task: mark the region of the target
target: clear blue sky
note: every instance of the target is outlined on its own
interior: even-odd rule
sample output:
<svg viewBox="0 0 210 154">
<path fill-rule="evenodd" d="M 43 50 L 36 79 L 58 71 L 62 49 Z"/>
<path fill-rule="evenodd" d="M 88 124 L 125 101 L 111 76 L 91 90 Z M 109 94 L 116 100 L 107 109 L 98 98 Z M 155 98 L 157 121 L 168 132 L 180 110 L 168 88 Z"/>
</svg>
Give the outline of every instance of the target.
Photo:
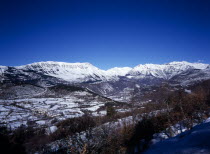
<svg viewBox="0 0 210 154">
<path fill-rule="evenodd" d="M 116 66 L 128 66 L 132 67 L 139 64 L 150 63 L 166 63 L 172 61 L 180 61 L 184 60 L 194 62 L 201 60 L 206 63 L 210 63 L 210 0 L 110 0 L 49 0 L 0 0 L 0 65 L 15 66 L 41 61 L 87 62 L 91 63 L 99 68 L 106 69 Z"/>
</svg>

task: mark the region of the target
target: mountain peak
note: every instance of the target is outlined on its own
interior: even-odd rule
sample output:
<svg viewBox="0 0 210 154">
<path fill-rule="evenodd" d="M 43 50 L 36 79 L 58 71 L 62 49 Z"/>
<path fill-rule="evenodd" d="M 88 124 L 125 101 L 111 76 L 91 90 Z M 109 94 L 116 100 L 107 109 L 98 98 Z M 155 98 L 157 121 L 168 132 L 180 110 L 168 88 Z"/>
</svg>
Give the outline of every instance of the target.
<svg viewBox="0 0 210 154">
<path fill-rule="evenodd" d="M 210 64 L 206 64 L 197 62 L 192 63 L 185 61 L 176 61 L 168 63 L 168 65 L 183 65 L 181 66 L 186 65 L 196 68 L 194 69 L 206 69 L 209 65 Z"/>
<path fill-rule="evenodd" d="M 112 76 L 124 76 L 133 68 L 129 67 L 115 67 L 113 68 L 109 69 L 105 72 L 109 75 Z"/>
<path fill-rule="evenodd" d="M 84 65 L 89 66 L 93 66 L 93 65 L 87 62 L 82 63 L 80 62 L 72 63 L 64 62 L 50 61 L 43 61 L 39 62 L 35 62 L 30 64 L 24 65 L 22 66 L 33 65 L 81 65 L 86 66 Z"/>
<path fill-rule="evenodd" d="M 44 62 L 38 62 L 26 65 L 16 67 L 17 69 L 24 70 L 31 70 L 51 76 L 55 77 L 68 81 L 72 82 L 76 82 L 80 81 L 82 82 L 88 80 L 89 78 L 93 78 L 96 76 L 97 76 L 96 78 L 99 78 L 103 76 L 102 70 L 101 70 L 98 68 L 89 63 L 78 63 L 80 62 L 74 63 L 60 62 L 50 61 L 46 61 Z"/>
<path fill-rule="evenodd" d="M 141 65 L 143 64 L 138 65 L 132 69 L 129 73 L 130 75 L 135 76 L 139 76 L 143 77 L 147 76 L 151 76 L 165 79 L 169 79 L 176 75 L 177 75 L 190 69 L 201 69 L 199 70 L 205 69 L 209 66 L 208 64 L 198 63 L 192 63 L 185 61 L 176 61 L 165 64 L 147 64 Z"/>
</svg>

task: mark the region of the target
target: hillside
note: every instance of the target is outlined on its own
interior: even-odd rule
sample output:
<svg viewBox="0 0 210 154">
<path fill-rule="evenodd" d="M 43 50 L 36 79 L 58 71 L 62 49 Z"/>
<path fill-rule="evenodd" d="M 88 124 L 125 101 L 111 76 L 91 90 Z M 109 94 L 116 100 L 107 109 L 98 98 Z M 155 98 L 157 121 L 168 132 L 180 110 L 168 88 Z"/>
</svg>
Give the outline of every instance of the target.
<svg viewBox="0 0 210 154">
<path fill-rule="evenodd" d="M 204 154 L 208 154 L 210 151 L 210 145 L 209 141 L 210 133 L 210 122 L 208 121 L 205 123 L 201 124 L 194 127 L 190 130 L 182 133 L 176 136 L 177 137 L 170 138 L 168 139 L 151 146 L 144 154 L 155 154 L 153 153 L 160 154 L 167 153 L 174 154 L 178 154 L 176 153 L 183 154 L 199 154 L 203 153 Z"/>
</svg>

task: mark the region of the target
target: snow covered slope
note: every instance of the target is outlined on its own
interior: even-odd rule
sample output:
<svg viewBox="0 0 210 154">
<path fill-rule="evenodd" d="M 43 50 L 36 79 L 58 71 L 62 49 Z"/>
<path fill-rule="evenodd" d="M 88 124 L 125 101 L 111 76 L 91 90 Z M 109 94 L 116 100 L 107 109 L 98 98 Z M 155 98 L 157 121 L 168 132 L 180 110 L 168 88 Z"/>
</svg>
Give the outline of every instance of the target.
<svg viewBox="0 0 210 154">
<path fill-rule="evenodd" d="M 210 144 L 209 140 L 210 136 L 210 122 L 208 122 L 196 126 L 191 130 L 185 132 L 175 137 L 165 140 L 154 145 L 149 148 L 145 153 L 146 154 L 169 154 L 201 154 L 199 153 L 205 154 L 209 154 L 210 152 Z"/>
<path fill-rule="evenodd" d="M 18 69 L 25 70 L 31 70 L 35 71 L 39 73 L 43 73 L 43 74 L 55 77 L 71 82 L 83 82 L 93 80 L 106 80 L 106 77 L 103 75 L 105 74 L 103 70 L 101 70 L 89 63 L 72 63 L 58 62 L 49 61 L 45 62 L 40 62 L 22 66 L 15 67 Z"/>
<path fill-rule="evenodd" d="M 141 64 L 135 67 L 129 72 L 128 71 L 128 76 L 133 77 L 145 78 L 146 77 L 153 77 L 167 79 L 167 80 L 170 79 L 175 76 L 186 71 L 191 70 L 197 69 L 201 70 L 205 69 L 209 66 L 208 64 L 196 63 L 191 63 L 183 61 L 184 62 L 173 62 L 166 64 L 149 64 L 141 65 Z"/>
<path fill-rule="evenodd" d="M 8 67 L 4 66 L 0 66 L 0 75 L 1 75 L 6 71 Z"/>
<path fill-rule="evenodd" d="M 33 71 L 46 75 L 51 76 L 62 79 L 69 82 L 79 83 L 84 82 L 99 81 L 103 81 L 114 80 L 118 79 L 118 76 L 124 76 L 132 69 L 128 67 L 120 68 L 113 68 L 106 71 L 98 68 L 89 63 L 72 63 L 58 62 L 48 61 L 46 62 L 39 62 L 26 65 L 22 66 L 18 66 L 14 68 L 25 71 Z"/>
<path fill-rule="evenodd" d="M 21 84 L 23 85 L 11 85 L 11 84 L 2 90 L 0 88 L 0 125 L 5 124 L 9 126 L 13 129 L 17 128 L 21 125 L 29 125 L 29 122 L 33 122 L 37 126 L 41 125 L 52 126 L 52 121 L 59 120 L 63 120 L 68 118 L 81 116 L 88 112 L 90 114 L 95 116 L 100 115 L 106 115 L 106 103 L 112 103 L 116 106 L 117 104 L 121 105 L 122 104 L 96 94 L 86 89 L 78 87 L 67 85 L 60 85 L 49 87 L 37 87 L 33 85 Z"/>
<path fill-rule="evenodd" d="M 121 67 L 123 68 L 117 67 L 113 67 L 115 68 L 108 69 L 106 72 L 107 75 L 114 76 L 124 76 L 133 68 L 127 67 Z"/>
<path fill-rule="evenodd" d="M 39 62 L 21 66 L 13 67 L 0 66 L 0 81 L 6 80 L 7 81 L 11 80 L 18 79 L 18 81 L 37 80 L 42 80 L 50 79 L 52 83 L 56 80 L 68 82 L 73 83 L 88 83 L 113 82 L 120 81 L 123 77 L 124 82 L 133 82 L 133 80 L 139 80 L 143 79 L 150 80 L 162 80 L 170 80 L 174 79 L 179 82 L 182 81 L 184 76 L 188 80 L 193 78 L 193 81 L 200 80 L 200 76 L 202 79 L 206 79 L 210 78 L 210 68 L 209 64 L 183 62 L 173 62 L 166 64 L 151 64 L 139 65 L 133 68 L 127 67 L 117 68 L 119 67 L 112 68 L 108 70 L 102 70 L 96 67 L 89 63 L 72 63 L 58 62 L 49 61 L 45 62 Z"/>
</svg>

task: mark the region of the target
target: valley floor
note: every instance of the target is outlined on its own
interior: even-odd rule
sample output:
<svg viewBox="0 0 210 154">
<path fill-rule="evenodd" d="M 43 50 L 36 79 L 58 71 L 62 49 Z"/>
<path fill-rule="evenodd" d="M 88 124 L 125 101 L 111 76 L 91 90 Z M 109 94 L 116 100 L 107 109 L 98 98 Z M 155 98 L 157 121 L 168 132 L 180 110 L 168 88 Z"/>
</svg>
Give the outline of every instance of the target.
<svg viewBox="0 0 210 154">
<path fill-rule="evenodd" d="M 26 125 L 31 121 L 38 125 L 52 125 L 51 122 L 56 119 L 60 121 L 69 118 L 81 116 L 84 114 L 83 111 L 88 111 L 92 112 L 93 115 L 103 115 L 107 113 L 103 110 L 98 112 L 96 111 L 102 106 L 104 106 L 104 102 L 101 102 L 96 100 L 92 100 L 87 103 L 84 99 L 80 98 L 80 99 L 76 98 L 73 96 L 70 97 L 62 98 L 33 98 L 27 99 L 5 100 L 0 100 L 0 114 L 1 124 L 7 124 L 10 128 L 14 129 L 19 127 L 21 124 Z"/>
</svg>

